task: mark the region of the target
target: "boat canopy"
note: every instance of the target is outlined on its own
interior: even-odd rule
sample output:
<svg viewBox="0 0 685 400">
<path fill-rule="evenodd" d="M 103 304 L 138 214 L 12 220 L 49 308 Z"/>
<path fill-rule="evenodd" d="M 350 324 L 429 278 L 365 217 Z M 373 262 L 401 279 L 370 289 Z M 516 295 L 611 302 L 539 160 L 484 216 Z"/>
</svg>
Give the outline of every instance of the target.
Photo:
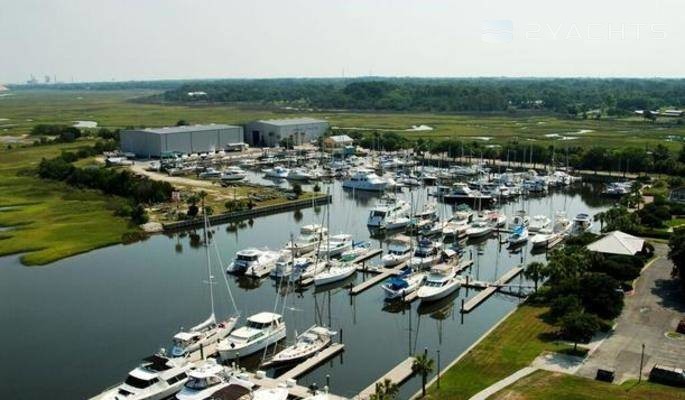
<svg viewBox="0 0 685 400">
<path fill-rule="evenodd" d="M 399 289 L 407 288 L 409 286 L 407 282 L 407 281 L 399 277 L 391 277 L 388 281 L 388 286 L 396 290 Z"/>
<path fill-rule="evenodd" d="M 216 319 L 214 314 L 211 314 L 209 318 L 203 322 L 195 326 L 190 329 L 192 332 L 196 332 L 201 331 L 210 326 L 216 323 Z"/>
</svg>

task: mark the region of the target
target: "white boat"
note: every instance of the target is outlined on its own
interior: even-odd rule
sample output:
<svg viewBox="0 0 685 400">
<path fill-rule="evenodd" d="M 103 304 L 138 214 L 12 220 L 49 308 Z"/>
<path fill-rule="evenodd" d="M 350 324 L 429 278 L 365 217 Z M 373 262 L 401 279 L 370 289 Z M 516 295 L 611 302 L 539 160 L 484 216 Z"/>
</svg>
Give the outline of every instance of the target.
<svg viewBox="0 0 685 400">
<path fill-rule="evenodd" d="M 326 228 L 316 224 L 302 226 L 300 229 L 300 235 L 295 241 L 286 243 L 286 249 L 290 250 L 296 255 L 305 254 L 315 250 L 320 243 L 324 240 L 328 233 Z"/>
<path fill-rule="evenodd" d="M 237 251 L 235 258 L 227 268 L 227 272 L 235 274 L 241 274 L 254 271 L 260 270 L 264 268 L 273 268 L 281 256 L 281 252 L 266 250 L 268 249 L 262 250 L 253 248 Z"/>
<path fill-rule="evenodd" d="M 271 277 L 276 278 L 286 278 L 292 275 L 294 271 L 304 267 L 310 263 L 309 259 L 302 257 L 294 258 L 290 257 L 286 257 L 277 261 L 273 269 L 270 274 Z"/>
<path fill-rule="evenodd" d="M 466 235 L 471 239 L 483 237 L 491 234 L 493 230 L 491 223 L 485 219 L 480 218 L 473 221 L 471 225 L 466 231 Z"/>
<path fill-rule="evenodd" d="M 207 179 L 220 178 L 222 173 L 219 171 L 211 167 L 209 167 L 199 174 L 199 178 L 203 179 Z"/>
<path fill-rule="evenodd" d="M 511 246 L 516 246 L 524 243 L 528 241 L 529 234 L 527 227 L 520 225 L 516 226 L 512 229 L 512 233 L 508 236 L 508 241 Z"/>
<path fill-rule="evenodd" d="M 332 337 L 337 333 L 325 327 L 314 325 L 301 334 L 297 336 L 294 344 L 285 348 L 274 356 L 268 363 L 269 365 L 280 364 L 285 364 L 299 362 L 312 356 L 324 349 L 332 343 Z"/>
<path fill-rule="evenodd" d="M 404 235 L 397 235 L 391 239 L 388 245 L 388 250 L 387 254 L 383 256 L 381 260 L 384 267 L 394 267 L 410 259 L 412 255 L 411 238 Z"/>
<path fill-rule="evenodd" d="M 238 317 L 231 317 L 224 321 L 217 323 L 214 313 L 208 319 L 186 331 L 182 330 L 174 335 L 172 339 L 173 345 L 172 344 L 171 355 L 174 357 L 187 357 L 189 354 L 199 350 L 201 346 L 206 346 L 228 336 L 237 323 Z"/>
<path fill-rule="evenodd" d="M 349 263 L 340 263 L 331 261 L 326 269 L 314 276 L 314 282 L 315 286 L 322 286 L 343 280 L 353 275 L 356 271 L 356 265 Z"/>
<path fill-rule="evenodd" d="M 340 257 L 341 261 L 345 261 L 350 262 L 370 252 L 371 250 L 371 242 L 354 242 L 353 240 L 352 248 L 342 253 Z"/>
<path fill-rule="evenodd" d="M 298 180 L 302 181 L 315 180 L 320 179 L 320 175 L 314 170 L 302 167 L 298 167 L 300 168 L 295 168 L 289 171 L 288 176 L 287 174 L 287 179 L 292 180 Z"/>
<path fill-rule="evenodd" d="M 528 230 L 531 232 L 537 232 L 549 228 L 551 224 L 550 218 L 544 215 L 537 215 L 532 217 L 529 223 Z"/>
<path fill-rule="evenodd" d="M 217 398 L 227 398 L 221 395 L 231 395 L 230 399 L 249 399 L 249 395 L 252 391 L 253 384 L 247 380 L 236 377 L 230 369 L 221 365 L 213 358 L 209 358 L 198 365 L 188 373 L 189 377 L 182 389 L 175 397 L 178 400 L 207 400 Z"/>
<path fill-rule="evenodd" d="M 291 171 L 287 168 L 280 166 L 276 166 L 273 168 L 264 170 L 265 176 L 266 177 L 268 178 L 285 179 L 287 178 L 290 172 Z"/>
<path fill-rule="evenodd" d="M 512 220 L 512 221 L 511 225 L 514 227 L 518 226 L 522 226 L 526 227 L 528 226 L 530 221 L 529 217 L 525 211 L 523 210 L 519 210 L 521 211 L 517 211 Z"/>
<path fill-rule="evenodd" d="M 426 274 L 422 272 L 412 272 L 409 270 L 408 272 L 399 276 L 389 278 L 381 287 L 382 287 L 385 293 L 385 299 L 391 301 L 391 300 L 402 299 L 417 290 L 423 283 L 426 277 Z"/>
<path fill-rule="evenodd" d="M 453 217 L 444 224 L 442 230 L 443 235 L 447 238 L 461 238 L 466 236 L 466 232 L 470 226 L 471 220 L 472 222 L 473 212 L 465 211 L 458 211 L 454 213 Z"/>
<path fill-rule="evenodd" d="M 462 278 L 456 275 L 455 268 L 453 264 L 438 264 L 440 265 L 433 266 L 430 273 L 421 287 L 418 289 L 417 296 L 422 302 L 426 302 L 435 301 L 446 297 L 460 288 L 462 282 Z"/>
<path fill-rule="evenodd" d="M 188 378 L 187 374 L 193 365 L 184 359 L 171 359 L 162 354 L 156 354 L 146 358 L 139 366 L 130 371 L 125 381 L 93 398 L 99 400 L 122 400 L 126 399 L 147 400 L 156 400 L 168 398 L 181 390 Z"/>
<path fill-rule="evenodd" d="M 374 229 L 393 229 L 407 226 L 410 221 L 409 216 L 411 209 L 410 205 L 405 201 L 392 197 L 386 197 L 375 206 L 370 212 L 367 221 L 367 226 Z"/>
<path fill-rule="evenodd" d="M 492 195 L 483 193 L 477 190 L 473 190 L 469 188 L 468 184 L 464 183 L 455 183 L 452 188 L 450 192 L 441 196 L 445 201 L 464 202 L 471 203 L 472 201 L 475 205 L 475 202 L 489 203 L 495 200 Z"/>
<path fill-rule="evenodd" d="M 325 270 L 327 266 L 327 262 L 324 260 L 308 260 L 308 262 L 296 264 L 290 276 L 290 282 L 298 282 L 305 279 L 314 277 L 317 274 Z"/>
<path fill-rule="evenodd" d="M 217 345 L 217 349 L 221 360 L 226 361 L 253 354 L 285 338 L 286 334 L 286 326 L 280 314 L 266 312 L 262 312 L 248 318 L 246 325 L 233 331 L 228 337 L 220 341 Z"/>
<path fill-rule="evenodd" d="M 276 388 L 261 388 L 256 390 L 252 393 L 250 398 L 244 400 L 287 400 L 289 395 L 288 389 L 280 387 Z"/>
<path fill-rule="evenodd" d="M 232 166 L 234 167 L 229 167 L 221 173 L 220 180 L 224 182 L 232 182 L 239 181 L 245 179 L 247 175 L 243 170 L 238 167 Z"/>
<path fill-rule="evenodd" d="M 374 173 L 373 170 L 367 169 L 359 169 L 342 183 L 343 188 L 366 191 L 383 192 L 388 186 L 388 182 Z"/>
<path fill-rule="evenodd" d="M 585 213 L 580 213 L 576 215 L 573 221 L 573 225 L 572 230 L 574 234 L 580 234 L 590 230 L 593 226 L 593 222 L 592 218 L 589 214 Z"/>
<path fill-rule="evenodd" d="M 418 240 L 417 246 L 409 262 L 410 267 L 419 269 L 429 267 L 438 263 L 442 260 L 442 256 L 443 242 L 435 241 L 425 238 L 423 238 Z"/>
<path fill-rule="evenodd" d="M 326 242 L 321 244 L 319 251 L 320 256 L 325 257 L 335 257 L 340 255 L 344 252 L 351 249 L 353 243 L 352 236 L 348 234 L 339 234 L 335 235 L 331 235 Z"/>
<path fill-rule="evenodd" d="M 486 217 L 494 227 L 499 228 L 503 227 L 506 225 L 507 219 L 506 215 L 504 213 L 496 211 L 489 211 L 484 214 Z"/>
</svg>

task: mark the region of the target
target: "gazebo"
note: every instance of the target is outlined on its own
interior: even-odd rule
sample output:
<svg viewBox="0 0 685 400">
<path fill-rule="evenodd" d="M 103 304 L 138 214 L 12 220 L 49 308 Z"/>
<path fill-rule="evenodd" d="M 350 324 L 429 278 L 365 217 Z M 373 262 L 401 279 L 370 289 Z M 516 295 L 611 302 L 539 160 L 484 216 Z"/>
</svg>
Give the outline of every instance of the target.
<svg viewBox="0 0 685 400">
<path fill-rule="evenodd" d="M 619 231 L 612 231 L 600 239 L 586 246 L 590 251 L 608 254 L 628 255 L 633 256 L 642 251 L 644 247 L 645 241 L 638 237 Z"/>
</svg>

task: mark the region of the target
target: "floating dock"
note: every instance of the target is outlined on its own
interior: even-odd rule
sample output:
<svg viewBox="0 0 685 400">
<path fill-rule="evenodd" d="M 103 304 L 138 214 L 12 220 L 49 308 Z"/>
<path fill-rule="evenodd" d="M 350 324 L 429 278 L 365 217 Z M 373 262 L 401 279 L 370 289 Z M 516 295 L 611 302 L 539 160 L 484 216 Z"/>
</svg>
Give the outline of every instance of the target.
<svg viewBox="0 0 685 400">
<path fill-rule="evenodd" d="M 471 311 L 480 304 L 495 293 L 497 291 L 505 284 L 507 283 L 517 276 L 523 271 L 523 267 L 516 267 L 503 274 L 498 280 L 491 284 L 463 305 L 461 312 L 463 313 L 467 313 Z"/>
<path fill-rule="evenodd" d="M 260 388 L 270 389 L 277 388 L 284 388 L 288 390 L 289 398 L 305 399 L 313 395 L 309 388 L 292 383 L 287 382 L 285 379 L 280 378 L 276 379 L 263 376 L 259 376 L 259 374 L 247 372 L 249 380 Z M 327 399 L 332 400 L 346 400 L 346 398 L 329 393 L 327 395 Z"/>
<path fill-rule="evenodd" d="M 456 267 L 455 272 L 455 274 L 459 274 L 473 265 L 473 263 L 474 263 L 472 259 L 468 259 L 468 260 L 461 261 Z M 410 303 L 416 300 L 418 296 L 418 290 L 415 290 L 407 295 L 401 300 L 408 303 Z"/>
<path fill-rule="evenodd" d="M 369 399 L 375 392 L 375 388 L 376 384 L 382 382 L 386 379 L 388 379 L 393 383 L 399 385 L 405 381 L 413 375 L 412 366 L 414 361 L 414 357 L 409 357 L 403 361 L 379 379 L 366 388 L 357 396 L 360 400 Z"/>
<path fill-rule="evenodd" d="M 404 265 L 402 264 L 394 268 L 391 268 L 379 270 L 368 270 L 368 272 L 377 272 L 377 275 L 351 288 L 350 293 L 352 295 L 356 295 L 360 293 L 381 282 L 391 276 L 397 275 L 401 272 Z"/>
<path fill-rule="evenodd" d="M 334 343 L 329 346 L 314 356 L 300 363 L 296 366 L 279 377 L 280 380 L 294 379 L 313 369 L 323 362 L 334 356 L 344 350 L 344 344 Z"/>
</svg>

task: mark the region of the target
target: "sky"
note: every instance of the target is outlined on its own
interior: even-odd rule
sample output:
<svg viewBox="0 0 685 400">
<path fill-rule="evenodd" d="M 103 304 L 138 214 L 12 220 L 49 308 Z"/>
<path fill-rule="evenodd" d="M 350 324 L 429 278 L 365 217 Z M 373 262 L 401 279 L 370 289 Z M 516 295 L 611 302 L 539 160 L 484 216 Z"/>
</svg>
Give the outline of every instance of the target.
<svg viewBox="0 0 685 400">
<path fill-rule="evenodd" d="M 64 82 L 141 80 L 160 79 L 391 76 L 452 77 L 508 76 L 652 77 L 683 77 L 685 73 L 685 0 L 577 0 L 561 2 L 552 0 L 486 0 L 470 2 L 451 0 L 57 0 L 0 0 L 0 83 L 24 83 L 32 74 L 42 80 L 45 74 Z"/>
</svg>

